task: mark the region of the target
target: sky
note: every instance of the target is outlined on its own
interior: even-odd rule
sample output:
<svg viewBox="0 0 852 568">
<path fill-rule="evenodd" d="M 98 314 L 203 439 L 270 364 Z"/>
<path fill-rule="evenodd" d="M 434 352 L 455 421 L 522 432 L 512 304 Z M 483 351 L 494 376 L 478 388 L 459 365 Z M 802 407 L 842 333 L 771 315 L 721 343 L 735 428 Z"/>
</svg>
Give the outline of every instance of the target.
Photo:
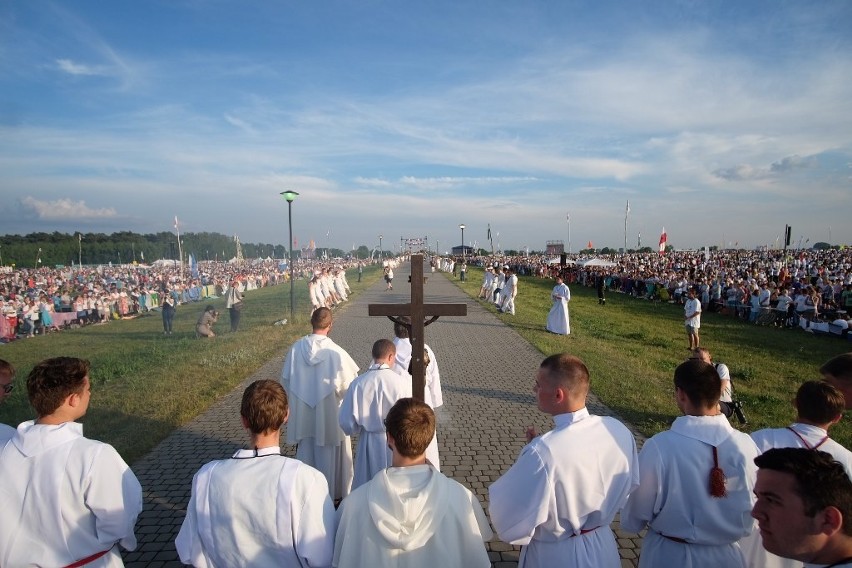
<svg viewBox="0 0 852 568">
<path fill-rule="evenodd" d="M 579 1 L 437 0 L 429 2 L 384 1 L 74 0 L 8 0 L 0 8 L 0 234 L 173 231 L 177 216 L 181 233 L 210 231 L 239 236 L 242 242 L 287 244 L 289 208 L 280 191 L 299 192 L 291 207 L 295 242 L 348 250 L 359 245 L 397 249 L 404 238 L 428 238 L 429 249 L 443 251 L 464 242 L 489 249 L 543 249 L 547 241 L 560 240 L 574 252 L 588 245 L 617 248 L 626 245 L 656 247 L 663 227 L 675 248 L 783 246 L 784 225 L 791 224 L 792 246 L 852 243 L 852 1 Z"/>
</svg>

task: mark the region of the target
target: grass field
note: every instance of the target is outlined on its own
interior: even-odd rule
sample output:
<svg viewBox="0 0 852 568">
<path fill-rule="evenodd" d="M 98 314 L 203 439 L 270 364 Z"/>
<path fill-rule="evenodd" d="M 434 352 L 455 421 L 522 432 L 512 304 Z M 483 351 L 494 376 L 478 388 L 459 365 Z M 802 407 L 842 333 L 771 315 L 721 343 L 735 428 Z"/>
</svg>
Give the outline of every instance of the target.
<svg viewBox="0 0 852 568">
<path fill-rule="evenodd" d="M 571 336 L 561 336 L 549 333 L 544 328 L 554 281 L 525 277 L 520 279 L 515 316 L 498 314 L 501 320 L 512 327 L 545 355 L 567 351 L 580 357 L 588 364 L 592 377 L 592 391 L 608 406 L 649 436 L 667 428 L 678 413 L 673 397 L 673 371 L 688 355 L 682 306 L 655 303 L 608 291 L 606 306 L 600 306 L 594 289 L 571 284 Z M 701 345 L 709 349 L 715 362 L 724 362 L 730 368 L 735 398 L 743 401 L 749 423 L 740 429 L 749 432 L 761 428 L 786 426 L 795 418 L 792 402 L 797 387 L 805 380 L 820 378 L 818 369 L 828 358 L 852 350 L 852 343 L 835 337 L 813 335 L 800 330 L 756 326 L 731 317 L 708 313 L 701 316 Z M 482 269 L 468 268 L 468 282 L 455 282 L 467 293 L 476 298 L 482 281 Z M 832 429 L 831 436 L 846 447 L 852 447 L 852 426 L 845 420 Z M 488 309 L 497 312 L 489 303 Z"/>
<path fill-rule="evenodd" d="M 310 332 L 307 286 L 306 281 L 295 281 L 297 318 L 285 326 L 272 325 L 277 320 L 289 317 L 289 284 L 247 292 L 239 332 L 229 333 L 229 318 L 222 298 L 210 302 L 222 313 L 215 327 L 217 338 L 197 341 L 194 335 L 195 324 L 206 303 L 179 306 L 175 318 L 173 336 L 163 336 L 161 315 L 157 311 L 131 320 L 116 321 L 14 342 L 0 347 L 0 358 L 10 361 L 17 369 L 16 389 L 0 408 L 0 423 L 15 424 L 34 417 L 27 402 L 25 379 L 33 365 L 46 358 L 60 356 L 82 357 L 91 360 L 92 402 L 88 413 L 81 421 L 87 436 L 110 443 L 131 463 L 146 453 L 176 428 L 192 419 L 275 356 L 280 355 L 295 339 Z M 373 266 L 364 269 L 363 282 L 358 284 L 355 270 L 346 273 L 354 294 L 379 278 L 381 271 Z"/>
</svg>

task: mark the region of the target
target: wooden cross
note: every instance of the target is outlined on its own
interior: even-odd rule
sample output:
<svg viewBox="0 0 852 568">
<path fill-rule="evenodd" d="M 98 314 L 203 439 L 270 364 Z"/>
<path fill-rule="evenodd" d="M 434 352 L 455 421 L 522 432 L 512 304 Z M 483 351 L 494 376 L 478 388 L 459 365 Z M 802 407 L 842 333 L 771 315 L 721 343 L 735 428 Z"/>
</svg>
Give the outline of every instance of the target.
<svg viewBox="0 0 852 568">
<path fill-rule="evenodd" d="M 402 323 L 398 316 L 410 316 L 411 323 L 409 331 L 412 348 L 412 392 L 414 397 L 420 400 L 424 400 L 425 381 L 425 369 L 424 358 L 425 342 L 424 335 L 426 326 L 437 320 L 439 316 L 467 316 L 467 304 L 424 304 L 423 281 L 423 254 L 416 254 L 411 256 L 411 302 L 406 304 L 368 304 L 368 316 L 385 316 L 397 323 Z M 430 317 L 428 321 L 424 319 Z"/>
</svg>

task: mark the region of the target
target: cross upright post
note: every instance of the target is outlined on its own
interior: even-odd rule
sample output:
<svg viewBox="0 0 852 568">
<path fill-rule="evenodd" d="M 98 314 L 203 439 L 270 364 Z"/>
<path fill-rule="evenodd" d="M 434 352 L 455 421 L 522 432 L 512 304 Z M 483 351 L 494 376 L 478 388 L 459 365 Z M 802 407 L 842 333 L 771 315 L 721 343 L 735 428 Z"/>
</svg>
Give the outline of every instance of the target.
<svg viewBox="0 0 852 568">
<path fill-rule="evenodd" d="M 423 254 L 411 255 L 411 301 L 407 304 L 368 304 L 368 316 L 385 316 L 397 323 L 402 323 L 400 316 L 410 316 L 410 339 L 412 346 L 412 392 L 414 397 L 420 400 L 424 400 L 425 383 L 425 363 L 424 359 L 425 343 L 425 327 L 435 321 L 441 316 L 467 316 L 467 304 L 424 304 Z M 426 317 L 430 318 L 427 322 Z"/>
</svg>

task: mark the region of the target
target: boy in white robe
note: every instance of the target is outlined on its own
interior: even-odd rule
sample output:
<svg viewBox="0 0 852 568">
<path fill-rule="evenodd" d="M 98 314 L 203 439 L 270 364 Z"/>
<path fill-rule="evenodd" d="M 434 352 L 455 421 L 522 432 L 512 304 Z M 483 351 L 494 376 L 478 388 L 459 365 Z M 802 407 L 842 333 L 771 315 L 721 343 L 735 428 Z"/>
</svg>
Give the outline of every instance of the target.
<svg viewBox="0 0 852 568">
<path fill-rule="evenodd" d="M 324 306 L 314 311 L 311 317 L 313 333 L 294 342 L 287 355 L 283 366 L 281 382 L 288 393 L 291 414 L 287 429 L 287 443 L 298 444 L 296 458 L 314 467 L 324 474 L 329 484 L 329 492 L 334 500 L 342 499 L 350 492 L 353 475 L 353 462 L 350 438 L 341 430 L 338 420 L 341 403 L 351 382 L 357 377 L 359 368 L 352 358 L 328 336 L 333 326 L 332 311 Z"/>
<path fill-rule="evenodd" d="M 570 290 L 561 277 L 556 277 L 556 283 L 551 294 L 551 298 L 553 302 L 552 308 L 548 314 L 547 319 L 546 329 L 554 333 L 567 335 L 570 334 L 570 324 L 568 308 L 568 303 L 570 300 Z"/>
<path fill-rule="evenodd" d="M 517 293 L 518 279 L 513 269 L 504 266 L 505 274 L 505 280 L 502 291 L 502 300 L 499 309 L 502 313 L 507 313 L 511 315 L 515 315 L 515 300 Z"/>
<path fill-rule="evenodd" d="M 288 399 L 283 387 L 275 381 L 260 380 L 249 385 L 243 394 L 240 413 L 242 425 L 248 432 L 250 449 L 240 449 L 230 459 L 213 461 L 203 466 L 194 476 L 191 497 L 185 518 L 175 543 L 182 562 L 197 567 L 329 566 L 331 560 L 335 525 L 334 510 L 324 475 L 300 461 L 280 455 L 280 431 L 288 416 Z"/>
<path fill-rule="evenodd" d="M 848 475 L 852 478 L 852 453 L 829 437 L 828 432 L 829 428 L 840 421 L 845 407 L 845 401 L 842 393 L 826 382 L 808 381 L 799 386 L 794 403 L 797 409 L 797 417 L 795 422 L 786 428 L 770 428 L 753 432 L 751 436 L 761 453 L 774 448 L 784 448 L 789 447 L 823 451 L 829 454 L 844 467 Z M 740 542 L 749 567 L 756 568 L 802 567 L 801 561 L 779 557 L 766 551 L 762 544 L 759 532 L 755 531 Z"/>
<path fill-rule="evenodd" d="M 827 453 L 803 448 L 779 448 L 769 450 L 755 459 L 758 470 L 755 491 L 757 499 L 751 514 L 757 520 L 764 547 L 774 554 L 797 561 L 800 566 L 803 561 L 806 567 L 852 567 L 852 484 L 844 468 Z"/>
<path fill-rule="evenodd" d="M 408 398 L 412 396 L 412 385 L 409 379 L 400 375 L 391 368 L 394 363 L 396 349 L 390 340 L 382 339 L 375 342 L 372 349 L 373 363 L 366 372 L 355 379 L 350 386 L 342 403 L 339 416 L 339 424 L 346 435 L 358 434 L 358 442 L 355 455 L 355 469 L 352 490 L 371 480 L 375 474 L 391 465 L 391 453 L 387 443 L 384 420 L 392 406 L 401 398 Z"/>
<path fill-rule="evenodd" d="M 615 538 L 610 525 L 639 481 L 636 447 L 633 434 L 615 418 L 590 415 L 586 407 L 589 384 L 589 371 L 580 359 L 566 354 L 556 354 L 545 359 L 538 370 L 534 387 L 539 410 L 553 416 L 556 428 L 540 437 L 531 426 L 526 433 L 528 442 L 513 466 L 489 487 L 489 511 L 492 522 L 501 540 L 522 547 L 519 568 L 542 568 L 556 566 L 570 566 L 604 568 L 620 568 L 621 563 Z"/>
<path fill-rule="evenodd" d="M 725 566 L 731 568 L 744 568 L 745 562 L 738 541 L 753 530 L 753 521 L 750 517 L 756 468 L 753 461 L 758 453 L 757 447 L 748 435 L 733 429 L 717 405 L 721 392 L 721 379 L 713 366 L 700 360 L 688 360 L 676 368 L 674 378 L 676 403 L 684 415 L 675 420 L 670 430 L 657 434 L 645 442 L 639 456 L 640 485 L 632 494 L 621 516 L 621 526 L 624 530 L 637 533 L 647 526 L 649 530 L 643 540 L 639 568 L 679 566 Z"/>
<path fill-rule="evenodd" d="M 435 433 L 435 415 L 427 404 L 412 398 L 398 400 L 387 415 L 387 442 L 393 452 L 392 467 L 378 473 L 371 481 L 355 490 L 342 503 L 338 511 L 339 522 L 335 542 L 333 566 L 340 568 L 381 567 L 406 568 L 488 568 L 490 563 L 484 544 L 492 535 L 487 519 L 478 500 L 467 488 L 440 473 L 426 462 L 425 449 Z"/>
<path fill-rule="evenodd" d="M 20 424 L 14 436 L 0 448 L 0 478 L 2 482 L 2 505 L 0 511 L 0 566 L 66 566 L 80 562 L 91 568 L 124 566 L 117 544 L 131 551 L 137 546 L 133 527 L 142 508 L 142 493 L 139 481 L 112 446 L 83 437 L 81 424 L 74 421 L 85 415 L 90 399 L 89 362 L 77 358 L 61 357 L 42 361 L 34 367 L 27 379 L 27 391 L 37 419 Z"/>
</svg>

